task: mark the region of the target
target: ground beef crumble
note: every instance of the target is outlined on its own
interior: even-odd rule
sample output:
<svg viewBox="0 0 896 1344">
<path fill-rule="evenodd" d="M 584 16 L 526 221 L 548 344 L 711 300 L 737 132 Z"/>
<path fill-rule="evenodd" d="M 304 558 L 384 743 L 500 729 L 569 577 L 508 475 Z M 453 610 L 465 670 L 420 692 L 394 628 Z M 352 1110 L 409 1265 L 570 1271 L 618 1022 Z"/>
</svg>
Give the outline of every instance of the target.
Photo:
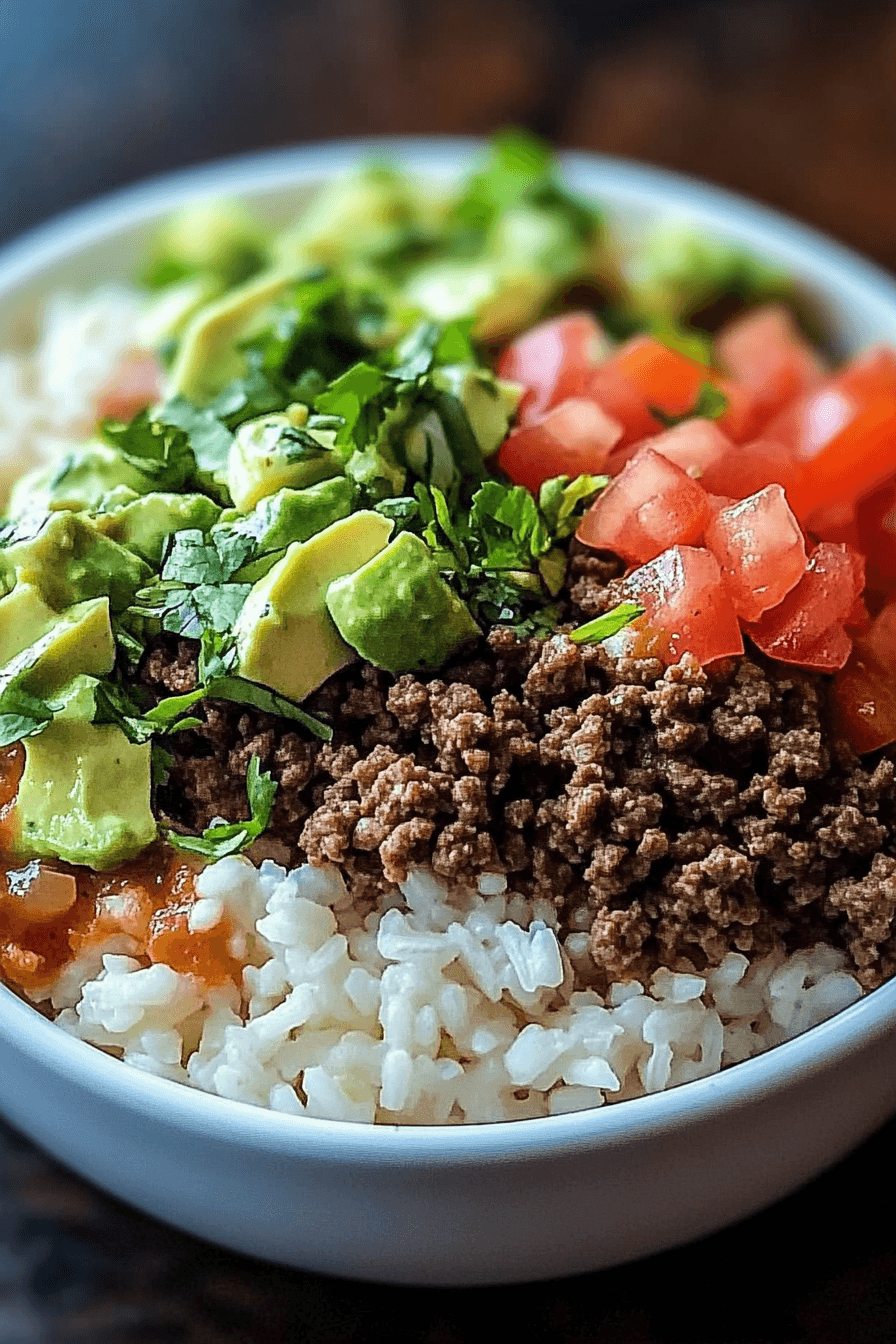
<svg viewBox="0 0 896 1344">
<path fill-rule="evenodd" d="M 253 755 L 280 781 L 270 834 L 289 862 L 337 863 L 347 871 L 361 900 L 402 880 L 411 866 L 427 864 L 451 883 L 474 882 L 483 871 L 506 873 L 514 889 L 554 903 L 564 936 L 579 933 L 578 975 L 600 988 L 615 978 L 646 977 L 659 965 L 703 967 L 733 949 L 750 954 L 830 940 L 845 949 L 862 984 L 870 989 L 896 971 L 896 794 L 893 750 L 859 760 L 825 728 L 826 679 L 745 657 L 706 672 L 687 660 L 665 671 L 655 660 L 615 660 L 601 647 L 577 647 L 564 634 L 537 641 L 497 627 L 472 655 L 432 676 L 394 676 L 360 663 L 331 678 L 307 703 L 308 710 L 333 724 L 333 742 L 322 743 L 263 714 L 213 700 L 200 706 L 201 726 L 167 740 L 175 765 L 156 802 L 167 819 L 190 830 L 246 816 L 245 772 Z M 180 693 L 195 685 L 195 647 L 184 641 L 162 639 L 144 661 L 142 680 L 160 694 Z M 585 616 L 614 604 L 613 568 L 600 558 L 580 556 L 571 564 L 572 599 Z"/>
</svg>

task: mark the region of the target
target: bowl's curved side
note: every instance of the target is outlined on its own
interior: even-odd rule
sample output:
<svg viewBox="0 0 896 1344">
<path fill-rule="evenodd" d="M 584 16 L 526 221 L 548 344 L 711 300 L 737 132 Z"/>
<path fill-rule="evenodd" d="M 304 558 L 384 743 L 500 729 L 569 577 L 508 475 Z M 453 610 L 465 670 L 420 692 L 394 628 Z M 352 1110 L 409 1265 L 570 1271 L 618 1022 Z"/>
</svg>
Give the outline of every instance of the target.
<svg viewBox="0 0 896 1344">
<path fill-rule="evenodd" d="M 778 1076 L 769 1056 L 675 1091 L 576 1116 L 447 1130 L 373 1127 L 296 1119 L 224 1101 L 130 1070 L 53 1027 L 16 999 L 0 1013 L 0 1078 L 15 1078 L 15 1088 L 4 1088 L 0 1107 L 8 1119 L 71 1168 L 118 1197 L 182 1229 L 236 1250 L 305 1269 L 392 1282 L 428 1284 L 480 1284 L 531 1280 L 609 1267 L 712 1232 L 780 1198 L 847 1153 L 896 1109 L 896 995 L 890 994 L 883 1015 L 869 999 L 846 1028 L 835 1020 L 812 1031 L 812 1051 L 801 1050 L 799 1040 L 780 1048 L 786 1065 Z"/>
<path fill-rule="evenodd" d="M 307 1268 L 393 1281 L 474 1283 L 532 1279 L 619 1263 L 706 1233 L 771 1202 L 839 1158 L 896 1109 L 896 982 L 832 1020 L 763 1058 L 670 1093 L 596 1111 L 508 1125 L 411 1130 L 299 1120 L 224 1101 L 130 1070 L 55 1028 L 5 990 L 0 990 L 0 1112 L 59 1159 L 118 1196 L 173 1224 L 239 1250 Z M 81 287 L 130 277 L 156 220 L 178 205 L 211 193 L 249 196 L 273 223 L 287 218 L 315 183 L 375 151 L 437 178 L 455 175 L 471 159 L 475 142 L 370 142 L 281 151 L 180 173 L 117 194 L 43 227 L 0 254 L 0 345 L 25 329 L 41 301 L 60 286 Z M 613 160 L 571 154 L 566 161 L 572 184 L 606 203 L 623 231 L 635 235 L 649 218 L 686 216 L 709 232 L 747 245 L 792 271 L 817 299 L 845 351 L 896 332 L 896 287 L 886 274 L 811 230 L 723 191 L 670 174 Z"/>
</svg>

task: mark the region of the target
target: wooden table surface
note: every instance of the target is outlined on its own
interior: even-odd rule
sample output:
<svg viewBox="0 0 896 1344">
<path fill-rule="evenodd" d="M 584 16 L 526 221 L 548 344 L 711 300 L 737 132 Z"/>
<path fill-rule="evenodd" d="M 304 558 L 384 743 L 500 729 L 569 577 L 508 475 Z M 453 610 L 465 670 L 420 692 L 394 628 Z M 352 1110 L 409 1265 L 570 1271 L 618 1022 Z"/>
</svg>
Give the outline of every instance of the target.
<svg viewBox="0 0 896 1344">
<path fill-rule="evenodd" d="M 700 4 L 559 0 L 196 0 L 3 0 L 0 12 L 0 239 L 116 184 L 217 155 L 323 138 L 376 133 L 481 133 L 511 122 L 529 125 L 565 145 L 623 154 L 693 172 L 745 191 L 819 226 L 896 268 L 896 6 L 802 0 L 723 0 Z M 895 1122 L 832 1171 L 769 1211 L 700 1243 L 622 1269 L 545 1284 L 478 1290 L 426 1290 L 373 1287 L 266 1266 L 194 1241 L 107 1199 L 0 1124 L 0 1344 L 223 1344 L 377 1340 L 454 1344 L 475 1339 L 492 1311 L 502 1336 L 582 1344 L 875 1344 L 896 1340 L 896 1230 L 891 1220 Z"/>
</svg>

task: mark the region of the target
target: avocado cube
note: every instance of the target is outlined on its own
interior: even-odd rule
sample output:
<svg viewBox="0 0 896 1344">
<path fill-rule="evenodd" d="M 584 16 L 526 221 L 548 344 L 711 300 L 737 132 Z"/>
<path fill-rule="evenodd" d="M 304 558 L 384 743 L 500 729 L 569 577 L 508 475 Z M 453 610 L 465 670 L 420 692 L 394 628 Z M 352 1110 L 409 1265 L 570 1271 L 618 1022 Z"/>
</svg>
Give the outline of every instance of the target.
<svg viewBox="0 0 896 1344">
<path fill-rule="evenodd" d="M 159 567 L 167 538 L 174 533 L 186 529 L 199 529 L 206 534 L 219 519 L 221 508 L 205 495 L 150 492 L 92 520 L 100 531 L 154 567 Z"/>
<path fill-rule="evenodd" d="M 291 271 L 268 271 L 199 309 L 187 324 L 171 374 L 168 397 L 178 394 L 197 405 L 206 405 L 233 380 L 245 372 L 245 358 L 239 347 L 241 342 L 262 330 L 275 304 L 295 279 Z"/>
<path fill-rule="evenodd" d="M 18 582 L 32 584 L 47 603 L 58 611 L 91 598 L 108 596 L 112 611 L 123 610 L 151 574 L 150 567 L 131 552 L 100 533 L 94 523 L 80 513 L 61 511 L 22 520 L 0 539 L 0 564 L 8 575 L 14 574 Z"/>
<path fill-rule="evenodd" d="M 253 541 L 255 554 L 259 556 L 283 550 L 292 542 L 303 542 L 350 513 L 355 489 L 350 481 L 341 476 L 328 479 L 304 489 L 283 488 L 274 494 L 261 499 L 250 513 L 227 522 L 220 521 L 213 530 L 213 537 L 230 534 L 247 537 Z"/>
<path fill-rule="evenodd" d="M 0 667 L 5 675 L 20 676 L 23 687 L 39 694 L 49 693 L 79 674 L 102 676 L 112 670 L 115 653 L 108 598 L 100 597 L 76 604 L 60 614 L 47 605 L 33 585 L 22 582 L 0 601 Z M 14 660 L 22 667 L 20 672 L 10 667 Z"/>
<path fill-rule="evenodd" d="M 97 443 L 90 443 L 64 454 L 62 458 L 29 472 L 18 480 L 11 490 L 8 512 L 11 517 L 47 510 L 94 510 L 109 492 L 118 487 L 127 487 L 139 493 L 149 488 L 151 478 L 131 464 L 112 447 Z"/>
<path fill-rule="evenodd" d="M 427 668 L 436 669 L 465 643 L 480 635 L 479 628 L 464 603 L 442 578 L 435 558 L 426 543 L 412 533 L 404 532 L 363 566 L 331 582 L 326 591 L 326 606 L 342 638 L 373 665 L 395 673 Z"/>
<path fill-rule="evenodd" d="M 299 417 L 276 413 L 245 422 L 238 430 L 230 450 L 227 472 L 228 487 L 235 506 L 243 512 L 250 510 L 262 499 L 284 488 L 300 489 L 344 473 L 342 459 L 334 449 L 335 435 L 332 430 L 308 430 L 295 422 Z"/>
<path fill-rule="evenodd" d="M 116 725 L 97 725 L 65 713 L 24 743 L 26 761 L 11 819 L 14 850 L 22 855 L 54 858 L 98 869 L 107 869 L 137 855 L 156 838 L 157 828 L 150 806 L 150 743 L 131 744 Z"/>
<path fill-rule="evenodd" d="M 342 640 L 326 608 L 325 593 L 333 580 L 362 566 L 386 546 L 393 524 L 375 512 L 361 511 L 337 522 L 303 543 L 293 543 L 275 567 L 251 589 L 234 629 L 241 675 L 299 701 L 353 658 L 352 650 Z"/>
</svg>

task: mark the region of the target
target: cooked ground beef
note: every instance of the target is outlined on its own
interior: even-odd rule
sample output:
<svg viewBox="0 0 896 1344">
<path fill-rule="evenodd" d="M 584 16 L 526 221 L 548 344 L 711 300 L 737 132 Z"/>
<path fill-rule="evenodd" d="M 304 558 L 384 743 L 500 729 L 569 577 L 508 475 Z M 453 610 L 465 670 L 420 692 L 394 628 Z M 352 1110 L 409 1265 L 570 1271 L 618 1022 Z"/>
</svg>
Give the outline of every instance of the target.
<svg viewBox="0 0 896 1344">
<path fill-rule="evenodd" d="M 270 834 L 286 860 L 342 864 L 363 900 L 403 879 L 410 867 L 426 863 L 450 882 L 469 883 L 484 871 L 506 872 L 516 890 L 551 901 L 558 911 L 580 977 L 601 987 L 616 977 L 647 977 L 659 964 L 703 966 L 733 948 L 749 953 L 832 940 L 846 949 L 864 986 L 873 987 L 896 970 L 896 795 L 893 751 L 860 761 L 825 729 L 825 679 L 744 657 L 706 673 L 691 662 L 664 671 L 654 660 L 615 660 L 601 647 L 577 647 L 564 636 L 523 640 L 497 627 L 474 654 L 432 676 L 395 676 L 358 664 L 330 679 L 308 702 L 309 711 L 333 723 L 333 742 L 324 744 L 265 715 L 213 700 L 201 706 L 202 726 L 168 739 L 176 760 L 157 806 L 174 824 L 200 830 L 217 816 L 232 820 L 246 816 L 245 773 L 253 754 L 280 782 Z M 162 641 L 144 662 L 143 680 L 161 694 L 183 691 L 195 683 L 195 650 L 183 641 Z M 571 569 L 576 607 L 590 614 L 615 602 L 611 572 L 600 558 L 580 557 Z"/>
</svg>

